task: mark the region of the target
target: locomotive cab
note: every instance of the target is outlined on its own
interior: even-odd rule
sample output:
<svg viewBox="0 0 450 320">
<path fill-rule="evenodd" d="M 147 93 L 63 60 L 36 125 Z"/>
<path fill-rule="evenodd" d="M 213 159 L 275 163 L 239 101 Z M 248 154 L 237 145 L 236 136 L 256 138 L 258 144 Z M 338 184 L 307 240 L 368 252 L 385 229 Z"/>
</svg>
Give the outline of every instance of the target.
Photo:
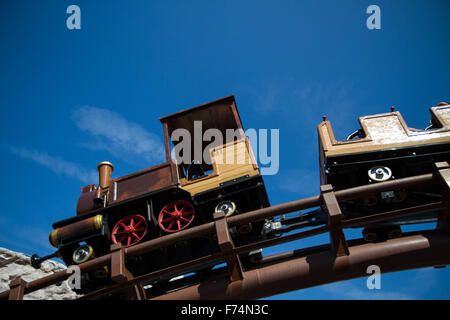
<svg viewBox="0 0 450 320">
<path fill-rule="evenodd" d="M 262 177 L 255 159 L 248 139 L 245 135 L 233 96 L 160 118 L 164 128 L 164 132 L 167 157 L 173 164 L 178 187 L 191 195 L 192 203 L 199 217 L 204 222 L 212 221 L 214 212 L 221 207 L 231 209 L 225 213 L 229 216 L 269 206 L 269 202 Z M 263 221 L 254 225 L 244 226 L 237 230 L 240 235 L 234 240 L 240 243 L 260 238 Z"/>
</svg>

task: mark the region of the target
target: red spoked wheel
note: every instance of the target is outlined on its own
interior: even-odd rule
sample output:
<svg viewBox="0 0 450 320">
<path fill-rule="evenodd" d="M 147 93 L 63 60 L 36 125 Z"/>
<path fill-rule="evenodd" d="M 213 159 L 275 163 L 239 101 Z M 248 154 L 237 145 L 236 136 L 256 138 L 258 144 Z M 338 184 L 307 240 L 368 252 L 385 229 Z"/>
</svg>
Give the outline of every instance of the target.
<svg viewBox="0 0 450 320">
<path fill-rule="evenodd" d="M 118 221 L 112 231 L 112 240 L 114 244 L 121 243 L 124 247 L 128 247 L 138 243 L 143 239 L 147 232 L 147 224 L 146 220 L 143 216 L 139 215 L 129 215 Z"/>
<path fill-rule="evenodd" d="M 176 232 L 185 229 L 193 222 L 195 215 L 194 205 L 190 202 L 185 200 L 177 200 L 171 202 L 164 207 L 159 214 L 158 221 L 160 228 L 167 232 Z"/>
</svg>

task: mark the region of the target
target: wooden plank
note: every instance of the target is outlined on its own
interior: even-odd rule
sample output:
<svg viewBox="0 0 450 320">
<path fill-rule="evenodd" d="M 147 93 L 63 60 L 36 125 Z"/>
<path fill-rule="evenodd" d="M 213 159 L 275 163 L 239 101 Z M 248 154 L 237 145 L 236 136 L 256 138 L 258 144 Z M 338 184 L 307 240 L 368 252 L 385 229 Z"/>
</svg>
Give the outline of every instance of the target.
<svg viewBox="0 0 450 320">
<path fill-rule="evenodd" d="M 250 162 L 251 158 L 249 151 L 248 139 L 246 138 L 238 141 L 234 141 L 217 147 L 211 151 L 213 160 L 214 172 L 208 177 L 200 179 L 197 181 L 189 182 L 188 184 L 182 183 L 181 187 L 192 195 L 212 189 L 220 186 L 220 183 L 228 181 L 247 175 L 251 176 L 259 174 L 259 168 Z M 234 156 L 234 160 L 236 163 L 239 156 L 244 163 L 241 164 L 237 163 L 232 164 L 220 163 L 220 161 L 226 162 L 226 156 L 230 151 Z"/>
</svg>

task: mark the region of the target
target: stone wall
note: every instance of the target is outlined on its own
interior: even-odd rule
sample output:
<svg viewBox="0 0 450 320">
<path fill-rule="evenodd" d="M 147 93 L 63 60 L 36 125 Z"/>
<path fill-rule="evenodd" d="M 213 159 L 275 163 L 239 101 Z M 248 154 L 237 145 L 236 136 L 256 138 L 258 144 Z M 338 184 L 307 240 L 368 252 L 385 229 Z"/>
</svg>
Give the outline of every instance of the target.
<svg viewBox="0 0 450 320">
<path fill-rule="evenodd" d="M 0 247 L 0 292 L 2 292 L 9 289 L 9 283 L 17 277 L 21 276 L 25 281 L 29 282 L 46 276 L 62 270 L 67 269 L 64 265 L 55 261 L 49 260 L 43 262 L 40 269 L 34 269 L 30 263 L 30 256 L 3 248 Z M 54 285 L 25 295 L 23 300 L 69 300 L 77 298 L 77 295 L 71 290 L 66 280 L 59 285 Z"/>
</svg>

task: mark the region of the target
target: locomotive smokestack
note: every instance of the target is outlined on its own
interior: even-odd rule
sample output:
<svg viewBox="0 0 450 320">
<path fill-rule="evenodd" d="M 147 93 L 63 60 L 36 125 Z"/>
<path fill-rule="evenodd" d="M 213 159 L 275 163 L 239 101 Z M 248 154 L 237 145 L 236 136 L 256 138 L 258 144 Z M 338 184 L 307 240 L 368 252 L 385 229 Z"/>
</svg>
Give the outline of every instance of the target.
<svg viewBox="0 0 450 320">
<path fill-rule="evenodd" d="M 100 163 L 99 163 L 97 167 L 99 174 L 99 186 L 103 189 L 109 186 L 111 178 L 111 174 L 114 169 L 114 167 L 112 163 L 105 161 Z"/>
</svg>

